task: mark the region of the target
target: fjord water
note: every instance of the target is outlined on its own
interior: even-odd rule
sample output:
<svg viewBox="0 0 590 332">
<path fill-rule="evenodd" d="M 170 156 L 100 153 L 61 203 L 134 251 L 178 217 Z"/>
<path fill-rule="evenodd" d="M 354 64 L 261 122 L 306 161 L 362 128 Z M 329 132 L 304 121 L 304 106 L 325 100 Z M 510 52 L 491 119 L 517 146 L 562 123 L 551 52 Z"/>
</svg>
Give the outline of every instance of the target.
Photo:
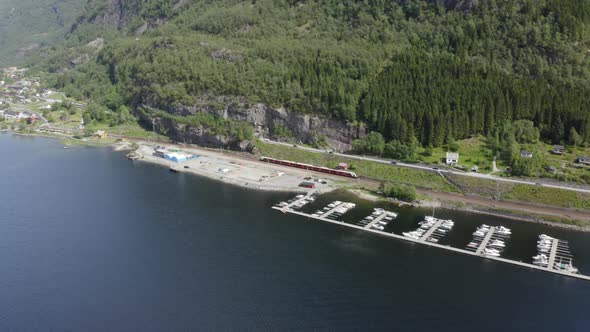
<svg viewBox="0 0 590 332">
<path fill-rule="evenodd" d="M 324 329 L 331 330 L 496 331 L 590 331 L 590 283 L 385 238 L 277 212 L 269 207 L 292 195 L 251 191 L 194 176 L 169 173 L 165 168 L 127 161 L 123 155 L 106 148 L 71 147 L 65 150 L 58 140 L 0 135 L 0 331 L 64 330 L 79 331 L 278 330 Z M 506 254 L 525 261 L 534 251 L 535 236 L 544 232 L 570 241 L 576 264 L 586 274 L 590 273 L 590 235 L 466 213 L 437 211 L 437 216 L 455 219 L 457 231 L 446 241 L 463 246 L 473 228 L 482 223 L 510 225 L 514 233 Z M 397 207 L 400 215 L 392 231 L 409 229 L 429 211 Z M 373 207 L 365 204 L 346 218 L 353 220 Z M 320 198 L 326 202 L 342 196 L 337 194 Z"/>
</svg>

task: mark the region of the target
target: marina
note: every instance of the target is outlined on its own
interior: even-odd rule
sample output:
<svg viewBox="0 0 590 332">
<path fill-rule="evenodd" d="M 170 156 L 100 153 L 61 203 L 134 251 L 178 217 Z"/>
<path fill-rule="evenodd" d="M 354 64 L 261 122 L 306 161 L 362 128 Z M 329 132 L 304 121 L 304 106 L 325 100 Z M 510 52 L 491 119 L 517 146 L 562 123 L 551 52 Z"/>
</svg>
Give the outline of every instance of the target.
<svg viewBox="0 0 590 332">
<path fill-rule="evenodd" d="M 573 256 L 570 251 L 568 242 L 550 237 L 544 234 L 540 235 L 537 243 L 538 255 L 534 256 L 533 259 L 534 264 L 540 266 L 545 267 L 551 270 L 564 271 L 571 273 L 578 273 L 578 269 L 573 266 Z"/>
<path fill-rule="evenodd" d="M 548 239 L 542 237 L 547 235 L 541 234 L 540 238 L 543 242 L 543 254 L 533 257 L 533 264 L 525 262 L 500 257 L 512 230 L 502 226 L 493 227 L 483 224 L 474 233 L 474 240 L 464 249 L 437 243 L 439 239 L 450 233 L 454 223 L 450 220 L 437 219 L 432 216 L 426 216 L 419 229 L 399 235 L 392 232 L 387 232 L 383 226 L 379 224 L 382 220 L 397 214 L 379 209 L 375 209 L 378 215 L 372 215 L 355 224 L 342 221 L 337 219 L 342 215 L 355 207 L 354 203 L 335 201 L 322 209 L 311 214 L 295 210 L 289 207 L 288 203 L 282 202 L 271 208 L 283 212 L 343 226 L 379 235 L 446 250 L 471 256 L 481 257 L 487 259 L 545 272 L 553 273 L 578 279 L 590 281 L 590 276 L 579 274 L 576 268 L 572 266 L 572 258 L 567 242 L 550 238 L 550 247 L 546 245 Z M 540 265 L 539 259 L 544 260 Z"/>
</svg>

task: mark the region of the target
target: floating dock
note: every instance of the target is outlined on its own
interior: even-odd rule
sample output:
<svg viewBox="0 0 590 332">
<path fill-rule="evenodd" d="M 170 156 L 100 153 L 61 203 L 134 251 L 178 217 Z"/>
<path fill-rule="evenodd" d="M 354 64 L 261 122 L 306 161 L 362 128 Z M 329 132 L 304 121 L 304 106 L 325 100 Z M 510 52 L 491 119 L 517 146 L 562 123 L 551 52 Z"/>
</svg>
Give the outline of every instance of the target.
<svg viewBox="0 0 590 332">
<path fill-rule="evenodd" d="M 555 264 L 555 260 L 557 252 L 557 249 L 559 241 L 560 240 L 554 239 L 552 241 L 552 246 L 550 252 L 549 259 L 548 268 L 554 268 Z"/>
<path fill-rule="evenodd" d="M 495 231 L 495 229 L 494 227 L 490 227 L 482 241 L 477 249 L 475 253 L 479 255 L 481 255 L 492 237 Z"/>
<path fill-rule="evenodd" d="M 373 226 L 377 224 L 386 217 L 389 215 L 387 213 L 383 213 L 376 218 L 364 227 L 367 229 L 372 228 Z"/>
<path fill-rule="evenodd" d="M 386 237 L 425 245 L 471 256 L 482 257 L 490 260 L 502 262 L 535 270 L 553 273 L 582 280 L 590 281 L 590 276 L 570 272 L 555 268 L 555 266 L 550 265 L 547 267 L 538 266 L 530 263 L 521 262 L 500 257 L 489 256 L 481 254 L 479 248 L 485 248 L 485 245 L 480 244 L 476 252 L 439 244 L 427 241 L 427 237 L 423 236 L 418 239 L 407 237 L 370 228 L 366 226 L 360 226 L 332 219 L 325 218 L 326 213 L 319 215 L 314 215 L 302 212 L 283 206 L 274 206 L 273 208 L 284 213 L 288 213 L 326 222 L 346 227 L 379 235 Z M 486 234 L 487 242 L 491 238 L 493 234 Z M 491 230 L 487 233 L 493 233 Z M 557 258 L 557 250 L 555 256 Z"/>
<path fill-rule="evenodd" d="M 436 221 L 434 225 L 430 227 L 420 239 L 422 241 L 427 241 L 434 233 L 434 232 L 438 230 L 445 220 L 442 220 L 440 219 Z"/>
</svg>

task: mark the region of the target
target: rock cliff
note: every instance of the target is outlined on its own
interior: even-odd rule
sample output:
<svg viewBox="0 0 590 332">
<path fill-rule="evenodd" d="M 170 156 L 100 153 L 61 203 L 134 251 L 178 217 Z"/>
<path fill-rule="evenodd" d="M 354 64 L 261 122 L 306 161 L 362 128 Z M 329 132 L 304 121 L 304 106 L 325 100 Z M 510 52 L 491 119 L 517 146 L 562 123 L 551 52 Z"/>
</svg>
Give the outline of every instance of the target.
<svg viewBox="0 0 590 332">
<path fill-rule="evenodd" d="M 352 124 L 339 120 L 321 117 L 317 115 L 303 114 L 284 108 L 275 108 L 261 103 L 249 104 L 245 100 L 227 97 L 214 97 L 214 103 L 210 100 L 197 106 L 180 106 L 166 110 L 170 113 L 184 116 L 204 112 L 229 120 L 245 122 L 253 127 L 255 136 L 259 138 L 268 138 L 281 141 L 290 141 L 313 145 L 324 145 L 336 150 L 345 151 L 350 149 L 352 140 L 365 135 L 366 129 L 364 125 Z M 157 121 L 156 127 L 160 126 L 161 132 L 178 141 L 197 144 L 209 147 L 222 147 L 240 150 L 251 150 L 253 145 L 249 141 L 242 142 L 220 135 L 211 134 L 207 128 L 201 127 L 196 128 L 176 123 L 169 119 Z M 143 122 L 151 127 L 151 120 L 148 115 L 143 115 Z"/>
</svg>

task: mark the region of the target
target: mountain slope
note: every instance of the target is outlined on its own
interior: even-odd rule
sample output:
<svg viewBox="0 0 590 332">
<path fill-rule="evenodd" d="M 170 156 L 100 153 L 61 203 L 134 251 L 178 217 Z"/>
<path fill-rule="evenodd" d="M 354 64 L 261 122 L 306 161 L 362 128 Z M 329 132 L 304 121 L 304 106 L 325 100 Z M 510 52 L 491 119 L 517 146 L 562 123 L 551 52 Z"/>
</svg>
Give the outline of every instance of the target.
<svg viewBox="0 0 590 332">
<path fill-rule="evenodd" d="M 21 61 L 36 50 L 64 40 L 66 34 L 77 17 L 81 14 L 85 1 L 77 0 L 2 0 L 0 4 L 0 65 L 14 64 Z"/>
<path fill-rule="evenodd" d="M 564 141 L 572 127 L 590 142 L 590 51 L 589 33 L 590 1 L 560 0 L 403 1 L 303 0 L 255 1 L 97 0 L 91 2 L 72 30 L 69 46 L 84 45 L 95 38 L 107 36 L 107 45 L 90 63 L 59 75 L 54 84 L 75 96 L 94 99 L 114 110 L 124 103 L 141 112 L 157 109 L 159 115 L 168 114 L 172 120 L 205 112 L 227 116 L 230 106 L 248 113 L 257 102 L 274 109 L 284 108 L 297 114 L 312 114 L 349 123 L 366 123 L 369 129 L 381 132 L 387 139 L 410 143 L 415 137 L 424 145 L 439 146 L 450 138 L 464 138 L 476 134 L 490 134 L 502 123 L 519 119 L 532 120 L 547 140 Z M 64 57 L 57 53 L 46 68 L 56 72 L 62 71 Z M 299 139 L 298 129 L 286 123 Z"/>
</svg>

